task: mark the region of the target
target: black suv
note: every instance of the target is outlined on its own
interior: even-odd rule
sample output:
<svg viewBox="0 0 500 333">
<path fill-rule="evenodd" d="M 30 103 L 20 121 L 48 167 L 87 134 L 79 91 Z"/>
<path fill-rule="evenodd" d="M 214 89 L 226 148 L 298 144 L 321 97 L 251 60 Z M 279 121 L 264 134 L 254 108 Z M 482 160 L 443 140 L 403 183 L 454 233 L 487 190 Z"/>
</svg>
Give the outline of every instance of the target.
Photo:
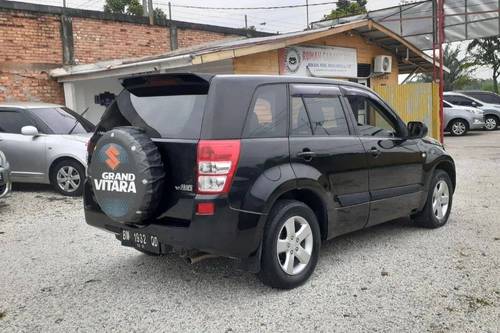
<svg viewBox="0 0 500 333">
<path fill-rule="evenodd" d="M 89 144 L 89 167 L 84 196 L 86 223 L 113 232 L 122 244 L 149 254 L 163 254 L 173 250 L 195 261 L 212 254 L 238 259 L 243 269 L 257 273 L 264 283 L 277 288 L 293 288 L 307 280 L 316 266 L 321 242 L 340 235 L 406 216 L 412 216 L 418 225 L 430 228 L 442 227 L 449 218 L 455 184 L 455 168 L 453 160 L 440 143 L 425 137 L 427 129 L 423 123 L 411 122 L 407 126 L 389 106 L 372 91 L 358 84 L 326 79 L 272 76 L 189 74 L 158 74 L 123 79 L 124 89 L 104 114 Z"/>
</svg>

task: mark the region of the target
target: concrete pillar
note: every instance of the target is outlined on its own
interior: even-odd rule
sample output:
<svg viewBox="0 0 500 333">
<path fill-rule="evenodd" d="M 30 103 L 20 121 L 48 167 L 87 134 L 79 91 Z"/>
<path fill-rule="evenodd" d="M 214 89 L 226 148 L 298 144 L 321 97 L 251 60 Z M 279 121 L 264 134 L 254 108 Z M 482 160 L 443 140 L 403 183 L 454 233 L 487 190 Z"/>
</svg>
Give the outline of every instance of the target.
<svg viewBox="0 0 500 333">
<path fill-rule="evenodd" d="M 75 83 L 71 82 L 64 82 L 63 85 L 65 101 L 65 105 L 69 108 L 77 112 L 81 112 L 84 110 L 78 110 L 77 108 Z"/>
</svg>

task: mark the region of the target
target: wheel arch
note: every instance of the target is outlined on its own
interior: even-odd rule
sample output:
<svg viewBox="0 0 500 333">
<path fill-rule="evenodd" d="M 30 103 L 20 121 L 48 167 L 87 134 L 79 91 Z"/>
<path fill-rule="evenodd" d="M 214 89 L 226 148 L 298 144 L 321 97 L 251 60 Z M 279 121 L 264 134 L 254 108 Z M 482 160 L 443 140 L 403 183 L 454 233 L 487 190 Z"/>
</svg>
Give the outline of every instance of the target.
<svg viewBox="0 0 500 333">
<path fill-rule="evenodd" d="M 269 210 L 272 209 L 278 200 L 286 199 L 299 201 L 307 205 L 312 210 L 316 217 L 318 221 L 321 233 L 321 237 L 324 241 L 328 235 L 328 210 L 326 200 L 323 195 L 316 189 L 312 187 L 304 187 L 302 188 L 297 188 L 293 189 L 283 192 L 278 195 L 274 196 L 273 200 L 268 204 Z"/>
<path fill-rule="evenodd" d="M 453 162 L 448 160 L 442 160 L 438 162 L 437 162 L 434 168 L 434 172 L 437 170 L 442 170 L 446 172 L 449 176 L 453 186 L 453 191 L 455 191 L 456 185 L 456 172 L 455 167 Z"/>
<path fill-rule="evenodd" d="M 78 163 L 86 170 L 86 167 L 84 163 L 77 158 L 73 156 L 59 156 L 52 161 L 49 166 L 48 173 L 49 180 L 52 184 L 53 178 L 53 172 L 56 165 L 60 162 L 65 160 L 69 160 L 74 161 Z"/>
</svg>

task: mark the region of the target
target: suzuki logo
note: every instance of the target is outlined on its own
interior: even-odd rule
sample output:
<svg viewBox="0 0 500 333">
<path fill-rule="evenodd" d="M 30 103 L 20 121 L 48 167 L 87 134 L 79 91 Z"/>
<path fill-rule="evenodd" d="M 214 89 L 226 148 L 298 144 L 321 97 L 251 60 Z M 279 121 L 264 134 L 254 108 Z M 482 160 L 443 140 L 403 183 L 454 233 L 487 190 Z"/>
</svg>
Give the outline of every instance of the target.
<svg viewBox="0 0 500 333">
<path fill-rule="evenodd" d="M 110 145 L 110 146 L 105 152 L 105 153 L 108 158 L 105 162 L 112 170 L 115 170 L 118 166 L 120 164 L 120 160 L 118 159 L 119 151 L 114 145 Z"/>
</svg>

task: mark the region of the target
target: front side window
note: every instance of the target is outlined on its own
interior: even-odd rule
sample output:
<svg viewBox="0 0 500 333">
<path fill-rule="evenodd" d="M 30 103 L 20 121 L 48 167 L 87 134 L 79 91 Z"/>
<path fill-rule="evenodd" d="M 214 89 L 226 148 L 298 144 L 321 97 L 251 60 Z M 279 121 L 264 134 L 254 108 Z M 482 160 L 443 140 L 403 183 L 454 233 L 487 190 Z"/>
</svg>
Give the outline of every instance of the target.
<svg viewBox="0 0 500 333">
<path fill-rule="evenodd" d="M 33 125 L 23 114 L 17 111 L 0 111 L 0 132 L 7 133 L 20 134 L 22 127 L 27 126 Z"/>
<path fill-rule="evenodd" d="M 362 136 L 368 136 L 391 137 L 397 135 L 397 126 L 388 114 L 384 107 L 375 100 L 369 97 L 362 95 L 349 95 L 346 96 L 357 123 L 358 130 Z"/>
<path fill-rule="evenodd" d="M 287 108 L 287 93 L 285 85 L 265 85 L 256 89 L 252 105 L 247 115 L 246 122 L 243 134 L 243 138 L 259 138 L 286 137 L 288 115 Z"/>
<path fill-rule="evenodd" d="M 443 98 L 447 101 L 452 104 L 462 106 L 467 106 L 471 107 L 478 106 L 482 106 L 482 104 L 478 103 L 473 100 L 463 96 L 453 95 L 448 95 Z"/>
</svg>

